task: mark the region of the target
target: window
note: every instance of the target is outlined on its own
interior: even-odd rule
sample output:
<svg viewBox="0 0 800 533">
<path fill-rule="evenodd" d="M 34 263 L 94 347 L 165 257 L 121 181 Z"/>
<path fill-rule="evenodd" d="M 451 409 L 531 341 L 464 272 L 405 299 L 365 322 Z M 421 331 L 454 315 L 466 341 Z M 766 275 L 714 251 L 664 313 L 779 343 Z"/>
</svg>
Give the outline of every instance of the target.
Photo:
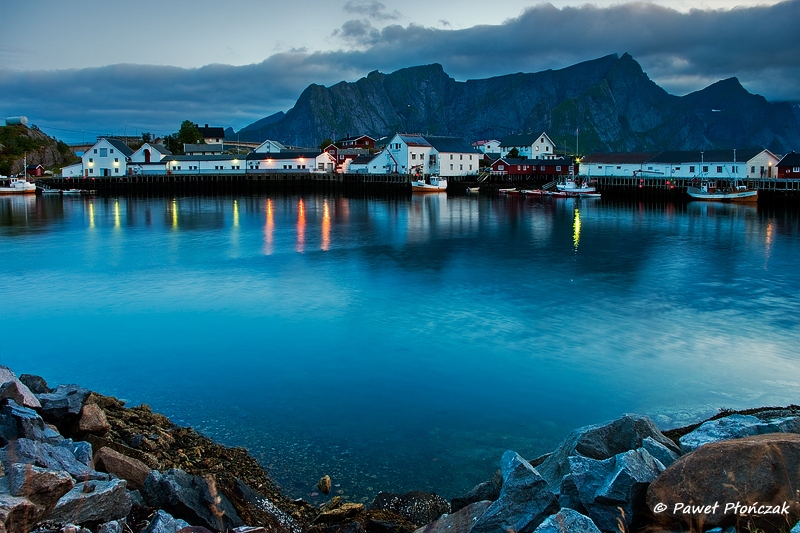
<svg viewBox="0 0 800 533">
<path fill-rule="evenodd" d="M 695 166 L 690 166 L 689 168 L 689 172 L 692 173 L 696 172 L 695 171 Z"/>
<path fill-rule="evenodd" d="M 716 172 L 718 173 L 722 173 L 723 167 L 721 166 L 717 166 Z"/>
<path fill-rule="evenodd" d="M 498 170 L 504 170 L 504 165 L 498 165 Z M 451 164 L 451 168 L 452 170 L 452 166 Z"/>
<path fill-rule="evenodd" d="M 538 147 L 537 145 L 535 148 L 536 151 L 539 151 L 540 149 L 539 145 Z"/>
<path fill-rule="evenodd" d="M 117 173 L 119 173 L 119 168 L 117 167 L 118 168 L 114 168 L 114 172 Z"/>
<path fill-rule="evenodd" d="M 702 168 L 702 172 L 706 173 L 708 172 L 708 168 L 710 167 L 706 166 L 703 166 Z"/>
<path fill-rule="evenodd" d="M 324 163 L 318 163 L 318 170 L 324 170 Z"/>
<path fill-rule="evenodd" d="M 93 158 L 89 158 L 89 162 L 90 164 L 93 163 Z"/>
<path fill-rule="evenodd" d="M 93 150 L 94 154 L 96 154 L 99 152 L 97 151 L 99 150 L 95 149 Z"/>
<path fill-rule="evenodd" d="M 542 143 L 544 143 L 544 138 L 541 138 L 540 141 Z"/>
<path fill-rule="evenodd" d="M 113 154 L 114 153 L 114 149 L 110 149 L 109 153 Z"/>
<path fill-rule="evenodd" d="M 516 165 L 518 171 L 521 170 L 521 166 L 520 165 Z"/>
<path fill-rule="evenodd" d="M 453 170 L 453 164 L 450 164 L 450 170 Z"/>
<path fill-rule="evenodd" d="M 796 173 L 800 173 L 800 167 L 793 167 L 792 172 Z"/>
<path fill-rule="evenodd" d="M 755 166 L 751 166 L 751 168 L 750 173 L 753 174 L 755 173 Z"/>
<path fill-rule="evenodd" d="M 463 170 L 463 164 L 460 164 L 462 165 L 458 165 L 460 166 L 460 170 Z"/>
<path fill-rule="evenodd" d="M 615 167 L 619 170 L 621 169 L 621 166 L 619 166 Z"/>
<path fill-rule="evenodd" d="M 450 154 L 450 160 L 453 160 L 453 154 Z"/>
<path fill-rule="evenodd" d="M 549 146 L 546 146 L 545 149 L 545 151 L 549 152 Z"/>
<path fill-rule="evenodd" d="M 108 155 L 107 150 L 106 148 L 100 148 L 99 156 L 101 157 L 105 157 Z"/>
<path fill-rule="evenodd" d="M 415 160 L 416 158 L 416 153 L 412 153 L 411 156 L 412 156 L 412 160 Z"/>
<path fill-rule="evenodd" d="M 674 168 L 675 171 L 679 171 L 681 167 L 679 166 Z"/>
<path fill-rule="evenodd" d="M 473 165 L 470 164 L 469 167 L 470 172 L 473 168 Z"/>
<path fill-rule="evenodd" d="M 556 166 L 556 171 L 558 171 L 556 172 L 561 171 L 561 166 Z"/>
<path fill-rule="evenodd" d="M 460 155 L 460 160 L 463 160 L 463 154 Z"/>
<path fill-rule="evenodd" d="M 89 173 L 92 174 L 93 174 L 93 170 L 95 169 L 89 169 Z"/>
<path fill-rule="evenodd" d="M 118 158 L 114 158 L 114 162 L 117 163 L 119 162 L 119 159 Z"/>
</svg>

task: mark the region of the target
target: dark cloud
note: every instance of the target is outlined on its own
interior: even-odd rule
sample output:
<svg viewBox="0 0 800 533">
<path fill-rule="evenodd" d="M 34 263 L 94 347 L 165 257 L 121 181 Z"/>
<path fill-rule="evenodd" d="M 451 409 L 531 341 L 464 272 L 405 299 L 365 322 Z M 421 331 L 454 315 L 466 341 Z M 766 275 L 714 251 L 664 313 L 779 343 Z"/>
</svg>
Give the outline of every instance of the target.
<svg viewBox="0 0 800 533">
<path fill-rule="evenodd" d="M 295 51 L 273 55 L 259 64 L 244 66 L 211 65 L 196 69 L 134 65 L 115 65 L 99 68 L 57 71 L 22 71 L 0 70 L 0 112 L 9 115 L 25 114 L 47 131 L 47 126 L 76 130 L 89 129 L 118 133 L 127 124 L 152 132 L 175 132 L 183 119 L 239 128 L 276 111 L 289 109 L 306 86 L 312 83 L 328 85 L 344 80 L 352 81 L 375 69 L 387 72 L 409 66 L 438 62 L 457 80 L 558 68 L 613 53 L 629 52 L 655 81 L 674 94 L 683 94 L 736 75 L 747 89 L 773 100 L 800 100 L 800 39 L 793 25 L 800 19 L 800 0 L 791 0 L 772 6 L 683 13 L 648 3 L 629 3 L 607 8 L 588 6 L 558 9 L 548 4 L 537 5 L 500 25 L 485 25 L 459 30 L 439 29 L 412 24 L 405 26 L 394 24 L 378 29 L 366 19 L 348 21 L 335 34 L 354 49 L 323 52 Z"/>
<path fill-rule="evenodd" d="M 357 14 L 361 16 L 371 18 L 375 20 L 396 20 L 400 18 L 401 14 L 397 11 L 389 11 L 384 3 L 373 0 L 349 0 L 343 7 L 345 12 Z"/>
</svg>

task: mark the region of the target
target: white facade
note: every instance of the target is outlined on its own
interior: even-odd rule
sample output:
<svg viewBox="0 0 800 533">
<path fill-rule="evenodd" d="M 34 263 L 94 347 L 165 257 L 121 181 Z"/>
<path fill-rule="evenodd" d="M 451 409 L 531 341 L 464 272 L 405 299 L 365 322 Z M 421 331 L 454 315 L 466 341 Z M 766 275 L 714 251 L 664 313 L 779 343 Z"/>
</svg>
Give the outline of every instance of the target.
<svg viewBox="0 0 800 533">
<path fill-rule="evenodd" d="M 259 153 L 278 153 L 287 148 L 284 145 L 276 141 L 266 140 L 253 151 Z"/>
<path fill-rule="evenodd" d="M 95 145 L 84 153 L 82 157 L 83 173 L 84 177 L 123 177 L 127 172 L 128 155 L 133 152 L 127 149 L 127 156 L 123 149 L 125 145 L 117 142 L 113 143 L 106 139 L 100 139 Z"/>
<path fill-rule="evenodd" d="M 482 154 L 474 153 L 450 152 L 442 152 L 438 154 L 437 165 L 432 173 L 445 177 L 477 175 L 479 171 L 479 161 Z"/>
<path fill-rule="evenodd" d="M 777 165 L 780 160 L 775 154 L 765 149 L 757 155 L 749 159 L 746 163 L 746 177 L 750 179 L 769 178 L 773 178 L 777 177 Z"/>
<path fill-rule="evenodd" d="M 397 171 L 401 174 L 431 174 L 437 160 L 436 151 L 421 135 L 396 134 L 390 141 L 386 148 L 397 163 Z M 435 156 L 431 162 L 431 155 Z"/>
<path fill-rule="evenodd" d="M 555 149 L 555 145 L 545 132 L 535 137 L 529 134 L 510 135 L 500 144 L 499 149 L 502 157 L 506 157 L 511 150 L 516 148 L 521 158 L 538 159 L 549 159 L 558 157 L 554 153 Z"/>
<path fill-rule="evenodd" d="M 141 147 L 134 152 L 130 157 L 130 163 L 152 163 L 160 161 L 167 157 L 166 149 L 159 145 L 155 145 L 148 143 L 144 143 Z"/>
<path fill-rule="evenodd" d="M 489 153 L 500 153 L 500 141 L 495 139 L 489 140 L 482 140 L 472 144 L 474 147 L 484 154 Z"/>
<path fill-rule="evenodd" d="M 169 157 L 164 160 L 166 164 L 168 174 L 182 175 L 205 174 L 244 174 L 246 166 L 244 157 L 234 155 L 212 156 L 207 155 L 205 156 L 177 156 Z"/>
<path fill-rule="evenodd" d="M 268 155 L 260 157 L 250 154 L 247 159 L 246 169 L 250 172 L 267 171 L 280 172 L 284 171 L 289 172 L 334 172 L 336 163 L 335 159 L 327 152 L 312 153 L 304 152 L 283 152 L 275 154 L 271 157 Z"/>
<path fill-rule="evenodd" d="M 344 172 L 348 173 L 383 174 L 388 174 L 397 172 L 398 165 L 390 151 L 384 150 L 374 156 L 372 159 L 365 163 L 356 163 L 351 161 Z"/>
<path fill-rule="evenodd" d="M 75 164 L 64 167 L 61 170 L 61 177 L 83 177 L 83 163 L 75 163 Z"/>
</svg>

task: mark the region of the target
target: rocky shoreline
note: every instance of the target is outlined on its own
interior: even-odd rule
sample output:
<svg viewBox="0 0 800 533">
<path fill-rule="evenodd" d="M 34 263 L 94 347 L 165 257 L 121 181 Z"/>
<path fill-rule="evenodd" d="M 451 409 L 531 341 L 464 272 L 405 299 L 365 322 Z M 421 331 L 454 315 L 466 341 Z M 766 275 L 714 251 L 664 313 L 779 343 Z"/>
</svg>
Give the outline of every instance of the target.
<svg viewBox="0 0 800 533">
<path fill-rule="evenodd" d="M 145 405 L 127 408 L 122 401 L 73 385 L 48 386 L 42 377 L 24 374 L 17 377 L 10 369 L 0 366 L 0 533 L 54 532 L 65 533 L 182 533 L 231 530 L 240 533 L 521 533 L 625 531 L 768 531 L 800 533 L 800 407 L 766 408 L 721 413 L 703 423 L 662 433 L 646 416 L 626 415 L 609 423 L 577 429 L 551 453 L 528 461 L 511 450 L 502 455 L 500 471 L 462 497 L 448 501 L 432 493 L 378 494 L 369 505 L 345 502 L 338 495 L 320 506 L 285 497 L 260 464 L 245 449 L 224 447 L 188 428 L 180 427 Z M 319 491 L 330 492 L 330 478 L 320 479 Z"/>
</svg>

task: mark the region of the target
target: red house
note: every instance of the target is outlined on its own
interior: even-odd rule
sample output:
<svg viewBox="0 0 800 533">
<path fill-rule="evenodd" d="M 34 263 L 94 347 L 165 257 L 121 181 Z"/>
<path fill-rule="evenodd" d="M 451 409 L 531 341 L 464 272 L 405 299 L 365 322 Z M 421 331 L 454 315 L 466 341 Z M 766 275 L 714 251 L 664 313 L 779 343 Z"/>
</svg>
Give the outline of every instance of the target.
<svg viewBox="0 0 800 533">
<path fill-rule="evenodd" d="M 499 175 L 552 178 L 563 175 L 577 174 L 578 166 L 570 158 L 546 159 L 506 158 L 495 160 L 491 166 L 491 173 L 495 175 Z"/>
<path fill-rule="evenodd" d="M 800 155 L 792 151 L 791 153 L 784 156 L 777 165 L 778 173 L 778 178 L 796 179 L 800 179 Z"/>
<path fill-rule="evenodd" d="M 371 150 L 375 148 L 375 139 L 365 135 L 360 136 L 348 137 L 335 141 L 336 145 L 342 148 L 359 148 Z"/>
<path fill-rule="evenodd" d="M 370 155 L 370 150 L 363 148 L 342 148 L 334 144 L 330 144 L 322 150 L 331 155 L 336 162 L 336 166 L 340 167 L 348 160 L 352 160 L 362 155 Z"/>
<path fill-rule="evenodd" d="M 28 165 L 25 170 L 26 175 L 40 177 L 44 174 L 44 167 L 40 164 L 35 165 Z"/>
</svg>

